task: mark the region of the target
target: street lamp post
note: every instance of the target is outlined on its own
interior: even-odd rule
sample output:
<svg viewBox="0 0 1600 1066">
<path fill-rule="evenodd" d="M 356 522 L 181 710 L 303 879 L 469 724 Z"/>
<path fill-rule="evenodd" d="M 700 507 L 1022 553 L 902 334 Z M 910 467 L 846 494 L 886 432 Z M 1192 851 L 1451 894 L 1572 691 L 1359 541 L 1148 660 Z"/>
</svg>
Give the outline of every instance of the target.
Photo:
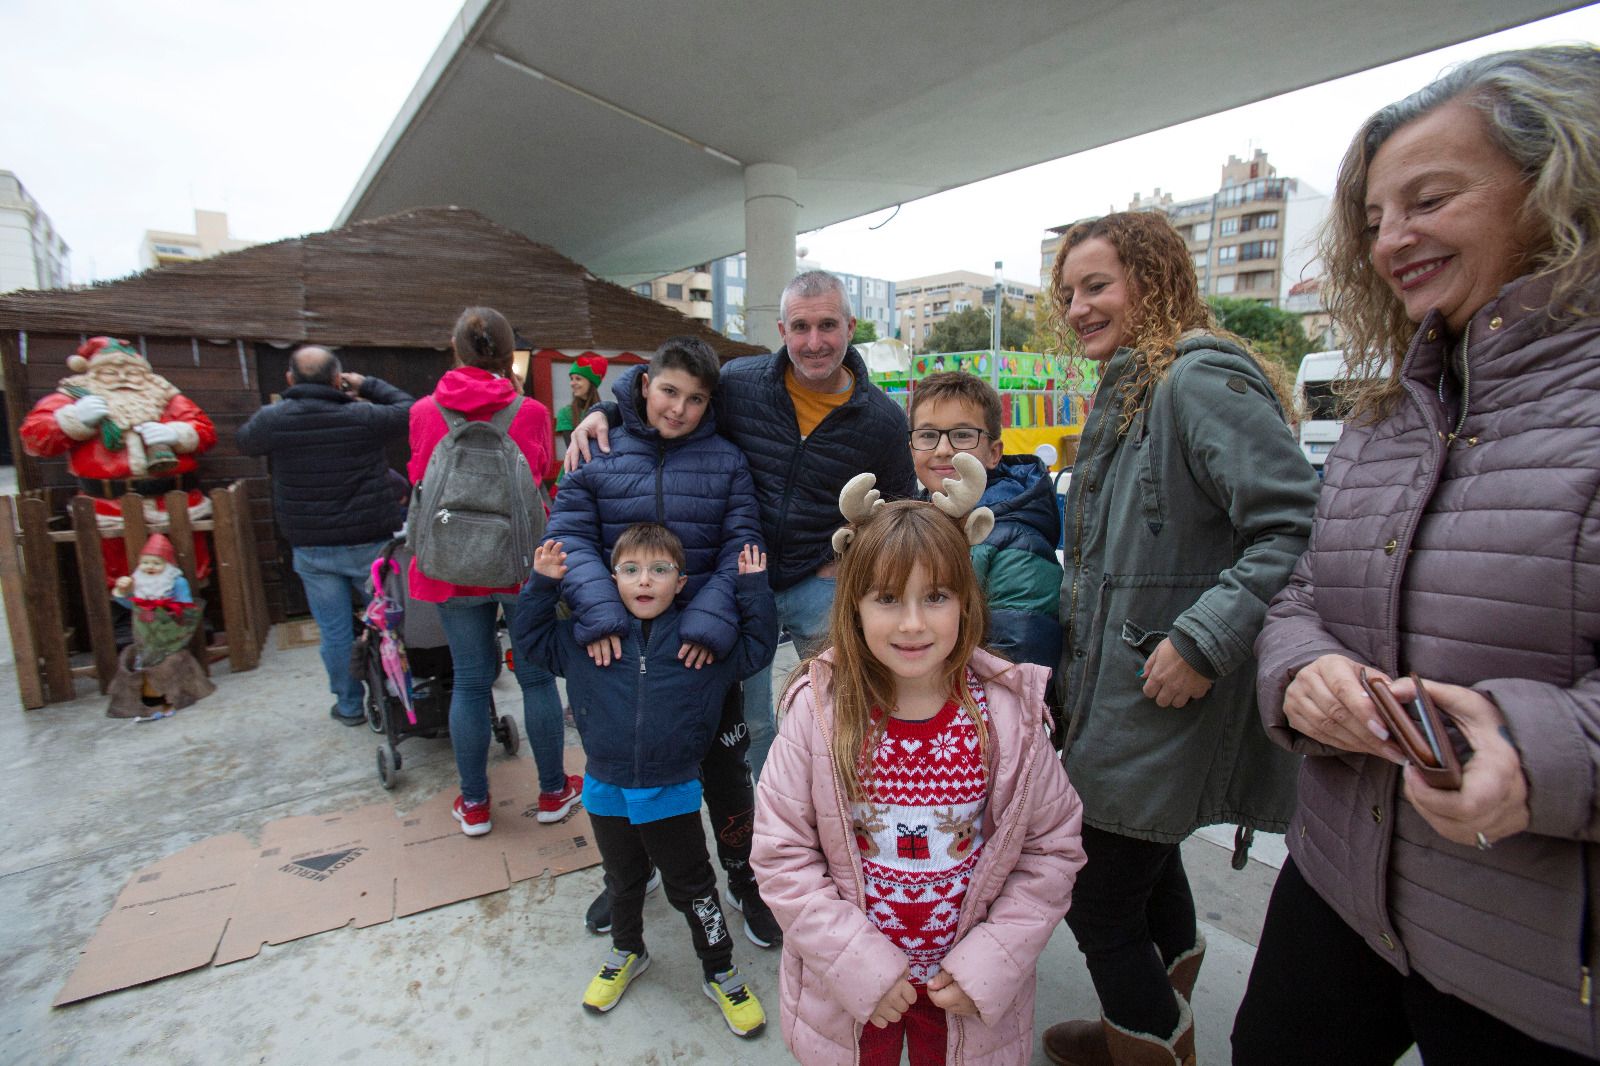
<svg viewBox="0 0 1600 1066">
<path fill-rule="evenodd" d="M 990 362 L 991 384 L 998 392 L 999 380 L 999 357 L 1001 346 L 1001 325 L 1004 289 L 1002 274 L 1003 261 L 995 261 L 995 296 L 991 318 L 991 358 Z"/>
</svg>

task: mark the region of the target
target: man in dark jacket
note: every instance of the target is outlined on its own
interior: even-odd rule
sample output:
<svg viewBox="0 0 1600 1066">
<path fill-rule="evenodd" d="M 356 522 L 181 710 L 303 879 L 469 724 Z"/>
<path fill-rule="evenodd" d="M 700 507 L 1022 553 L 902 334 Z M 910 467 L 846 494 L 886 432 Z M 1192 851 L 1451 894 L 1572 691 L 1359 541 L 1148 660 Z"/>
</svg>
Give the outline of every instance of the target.
<svg viewBox="0 0 1600 1066">
<path fill-rule="evenodd" d="M 310 608 L 321 634 L 321 654 L 336 703 L 330 712 L 335 720 L 353 726 L 363 723 L 362 684 L 350 671 L 352 594 L 360 590 L 379 551 L 404 521 L 399 498 L 389 483 L 385 444 L 406 434 L 412 396 L 376 378 L 343 371 L 335 354 L 323 348 L 308 345 L 292 353 L 283 400 L 259 411 L 238 431 L 238 447 L 247 455 L 266 455 L 271 459 L 274 508 L 278 527 L 293 549 L 293 565 L 305 589 Z"/>
<path fill-rule="evenodd" d="M 736 359 L 723 367 L 714 407 L 718 430 L 743 450 L 753 476 L 781 632 L 788 634 L 802 658 L 816 653 L 826 639 L 836 565 L 829 540 L 842 522 L 837 499 L 847 480 L 862 472 L 872 472 L 885 499 L 910 497 L 916 484 L 908 446 L 906 417 L 898 405 L 868 379 L 866 363 L 849 344 L 856 324 L 842 280 L 824 271 L 808 271 L 792 279 L 781 296 L 779 331 L 786 344 L 773 354 Z M 749 765 L 758 777 L 775 732 L 770 668 L 744 682 L 744 710 L 750 733 Z M 609 451 L 604 419 L 596 418 L 573 431 L 573 452 L 588 458 L 588 426 L 603 451 Z"/>
</svg>

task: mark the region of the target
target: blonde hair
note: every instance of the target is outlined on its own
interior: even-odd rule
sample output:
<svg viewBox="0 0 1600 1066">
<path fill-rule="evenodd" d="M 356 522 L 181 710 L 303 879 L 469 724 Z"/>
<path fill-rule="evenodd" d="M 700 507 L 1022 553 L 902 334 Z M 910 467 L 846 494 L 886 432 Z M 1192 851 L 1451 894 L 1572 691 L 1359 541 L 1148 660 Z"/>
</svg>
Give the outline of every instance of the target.
<svg viewBox="0 0 1600 1066">
<path fill-rule="evenodd" d="M 1064 339 L 1069 355 L 1081 354 L 1081 343 L 1067 321 L 1072 295 L 1064 280 L 1065 264 L 1070 251 L 1092 238 L 1104 239 L 1112 246 L 1125 271 L 1129 298 L 1129 334 L 1122 345 L 1134 350 L 1132 367 L 1118 383 L 1124 405 L 1117 433 L 1125 435 L 1135 418 L 1148 404 L 1155 385 L 1167 375 L 1178 358 L 1177 344 L 1188 335 L 1208 334 L 1233 341 L 1249 352 L 1288 411 L 1292 401 L 1286 372 L 1270 360 L 1261 360 L 1240 337 L 1218 328 L 1210 306 L 1203 300 L 1188 247 L 1164 214 L 1156 212 L 1119 212 L 1073 224 L 1065 233 L 1050 273 L 1050 326 Z"/>
<path fill-rule="evenodd" d="M 1520 168 L 1530 189 L 1515 223 L 1539 235 L 1527 272 L 1554 282 L 1547 313 L 1557 323 L 1600 312 L 1600 296 L 1586 289 L 1600 271 L 1600 116 L 1600 49 L 1585 44 L 1499 52 L 1461 63 L 1419 91 L 1374 113 L 1358 130 L 1341 163 L 1330 213 L 1318 249 L 1327 272 L 1327 308 L 1345 332 L 1349 381 L 1340 389 L 1358 420 L 1376 421 L 1392 411 L 1401 393 L 1399 370 L 1417 325 L 1407 317 L 1403 304 L 1369 263 L 1372 243 L 1365 204 L 1371 159 L 1395 131 L 1453 101 L 1464 101 L 1482 116 L 1490 142 Z"/>
<path fill-rule="evenodd" d="M 901 596 L 916 565 L 926 566 L 930 583 L 948 592 L 959 606 L 960 620 L 956 643 L 943 666 L 941 681 L 951 698 L 956 699 L 977 727 L 982 757 L 990 750 L 987 731 L 964 681 L 964 673 L 973 652 L 983 639 L 987 619 L 985 601 L 970 560 L 969 547 L 961 526 L 928 502 L 900 501 L 879 507 L 855 529 L 855 535 L 841 557 L 830 619 L 831 663 L 816 659 L 803 663 L 796 676 L 803 676 L 812 665 L 823 668 L 834 705 L 832 755 L 848 801 L 859 801 L 864 794 L 864 779 L 870 776 L 873 750 L 886 729 L 887 712 L 895 706 L 895 676 L 871 654 L 858 615 L 860 601 L 870 594 L 885 592 Z M 874 722 L 873 708 L 884 710 Z"/>
</svg>

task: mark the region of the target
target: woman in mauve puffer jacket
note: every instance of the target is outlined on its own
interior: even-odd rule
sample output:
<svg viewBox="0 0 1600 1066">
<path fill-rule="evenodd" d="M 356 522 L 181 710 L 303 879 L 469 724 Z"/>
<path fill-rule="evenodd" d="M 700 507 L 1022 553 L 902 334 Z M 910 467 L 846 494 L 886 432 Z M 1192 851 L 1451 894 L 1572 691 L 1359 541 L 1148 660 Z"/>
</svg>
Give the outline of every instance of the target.
<svg viewBox="0 0 1600 1066">
<path fill-rule="evenodd" d="M 1585 46 L 1503 53 L 1471 61 L 1367 121 L 1343 162 L 1324 261 L 1332 270 L 1332 315 L 1352 332 L 1354 416 L 1329 460 L 1310 548 L 1273 606 L 1258 642 L 1260 707 L 1272 738 L 1305 757 L 1286 864 L 1274 893 L 1234 1037 L 1235 1063 L 1391 1063 L 1415 1042 L 1427 1063 L 1568 1063 L 1600 1057 L 1592 974 L 1600 963 L 1600 201 L 1600 49 Z M 1466 760 L 1460 790 L 1433 788 L 1402 757 L 1360 686 L 1363 667 L 1410 701 L 1415 673 L 1438 708 L 1455 720 L 1446 737 Z"/>
</svg>

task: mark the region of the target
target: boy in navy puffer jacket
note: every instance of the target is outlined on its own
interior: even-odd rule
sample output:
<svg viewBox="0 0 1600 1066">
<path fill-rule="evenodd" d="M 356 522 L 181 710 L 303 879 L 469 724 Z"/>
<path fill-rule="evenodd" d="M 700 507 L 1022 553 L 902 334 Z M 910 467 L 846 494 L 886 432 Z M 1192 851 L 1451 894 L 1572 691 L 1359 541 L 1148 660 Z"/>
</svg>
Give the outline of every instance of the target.
<svg viewBox="0 0 1600 1066">
<path fill-rule="evenodd" d="M 669 902 L 685 916 L 705 975 L 704 993 L 718 1005 L 732 1033 L 754 1037 L 766 1024 L 763 1010 L 733 964 L 731 939 L 722 912 L 700 817 L 700 765 L 716 728 L 731 683 L 770 664 L 776 643 L 776 612 L 765 574 L 766 556 L 754 543 L 741 546 L 735 590 L 739 636 L 731 652 L 694 671 L 685 669 L 678 656 L 683 617 L 673 602 L 686 583 L 684 550 L 678 538 L 661 524 L 645 523 L 630 527 L 618 539 L 612 555 L 614 586 L 630 617 L 628 630 L 618 639 L 613 660 L 602 666 L 576 635 L 576 620 L 556 621 L 558 582 L 569 576 L 563 544 L 549 539 L 536 551 L 534 573 L 522 593 L 514 634 L 517 655 L 567 678 L 567 693 L 588 759 L 584 798 L 611 892 L 611 949 L 584 996 L 585 1010 L 608 1013 L 650 961 L 643 939 L 643 903 L 653 866 L 660 871 Z"/>
<path fill-rule="evenodd" d="M 754 485 L 742 450 L 718 434 L 711 401 L 721 373 L 716 353 L 698 337 L 673 337 L 661 345 L 647 367 L 629 371 L 614 386 L 623 423 L 613 432 L 611 453 L 599 455 L 563 480 L 546 536 L 565 544 L 569 570 L 560 589 L 574 616 L 576 638 L 600 667 L 614 659 L 631 622 L 611 575 L 612 553 L 623 531 L 637 522 L 665 524 L 682 542 L 686 557 L 684 583 L 675 600 L 682 613 L 677 658 L 692 672 L 730 654 L 740 636 L 734 591 L 740 550 L 748 543 L 764 549 Z M 738 686 L 734 685 L 701 769 L 705 801 L 712 817 L 719 861 L 728 874 L 728 901 L 743 912 L 745 934 L 757 946 L 768 947 L 781 937 L 781 930 L 761 899 L 748 864 L 753 827 L 754 797 L 745 755 L 749 742 Z M 609 893 L 602 891 L 588 910 L 586 925 L 596 935 L 610 931 Z"/>
</svg>

